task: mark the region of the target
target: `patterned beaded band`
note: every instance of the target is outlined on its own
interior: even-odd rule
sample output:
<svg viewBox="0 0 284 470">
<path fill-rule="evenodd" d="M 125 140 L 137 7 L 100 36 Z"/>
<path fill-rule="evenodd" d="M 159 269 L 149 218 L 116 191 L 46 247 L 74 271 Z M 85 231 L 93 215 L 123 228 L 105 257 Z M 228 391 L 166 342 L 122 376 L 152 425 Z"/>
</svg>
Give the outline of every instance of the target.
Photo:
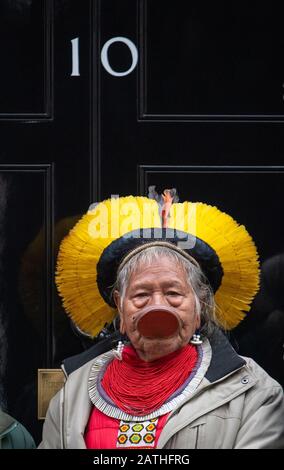
<svg viewBox="0 0 284 470">
<path fill-rule="evenodd" d="M 168 248 L 174 251 L 180 255 L 184 258 L 185 258 L 197 267 L 201 268 L 200 267 L 199 263 L 191 256 L 186 252 L 182 250 L 175 245 L 169 242 L 163 241 L 156 241 L 154 242 L 144 243 L 131 251 L 123 258 L 118 268 L 117 273 L 118 274 L 128 262 L 132 257 L 146 249 L 159 246 Z"/>
</svg>

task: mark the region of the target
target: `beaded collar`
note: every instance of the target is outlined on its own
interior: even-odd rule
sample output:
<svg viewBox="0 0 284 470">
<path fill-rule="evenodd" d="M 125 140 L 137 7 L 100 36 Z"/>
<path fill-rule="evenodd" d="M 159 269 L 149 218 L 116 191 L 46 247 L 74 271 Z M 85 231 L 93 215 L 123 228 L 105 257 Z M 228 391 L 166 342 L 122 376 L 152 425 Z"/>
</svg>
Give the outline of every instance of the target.
<svg viewBox="0 0 284 470">
<path fill-rule="evenodd" d="M 141 422 L 161 416 L 175 409 L 181 402 L 190 397 L 197 388 L 201 381 L 204 377 L 210 364 L 212 355 L 211 348 L 209 341 L 206 338 L 203 343 L 198 348 L 198 360 L 188 379 L 183 386 L 176 390 L 173 394 L 161 407 L 149 414 L 144 416 L 134 416 L 123 411 L 118 408 L 102 388 L 100 384 L 101 380 L 108 365 L 115 357 L 115 351 L 112 350 L 96 358 L 91 368 L 88 383 L 88 390 L 91 401 L 101 412 L 113 418 L 126 421 L 134 421 Z"/>
</svg>

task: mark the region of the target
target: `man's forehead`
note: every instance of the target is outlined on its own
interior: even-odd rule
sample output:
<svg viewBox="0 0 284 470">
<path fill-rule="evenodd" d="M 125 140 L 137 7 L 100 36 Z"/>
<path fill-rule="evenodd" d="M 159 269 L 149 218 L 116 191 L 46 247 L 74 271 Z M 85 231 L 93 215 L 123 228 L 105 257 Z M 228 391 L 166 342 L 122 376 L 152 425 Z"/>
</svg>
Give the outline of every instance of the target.
<svg viewBox="0 0 284 470">
<path fill-rule="evenodd" d="M 146 266 L 142 269 L 138 269 L 131 274 L 129 281 L 129 285 L 133 286 L 156 282 L 174 285 L 172 284 L 180 285 L 186 282 L 186 275 L 184 270 L 180 265 L 175 265 L 170 268 L 166 268 L 166 266 L 156 265 L 148 265 L 146 268 Z"/>
<path fill-rule="evenodd" d="M 165 285 L 179 286 L 183 285 L 185 280 L 179 278 L 168 276 L 165 274 L 155 279 L 157 283 Z M 141 287 L 145 286 L 153 285 L 153 279 L 148 278 L 148 280 L 146 277 L 142 278 L 130 280 L 129 285 L 131 287 Z"/>
</svg>

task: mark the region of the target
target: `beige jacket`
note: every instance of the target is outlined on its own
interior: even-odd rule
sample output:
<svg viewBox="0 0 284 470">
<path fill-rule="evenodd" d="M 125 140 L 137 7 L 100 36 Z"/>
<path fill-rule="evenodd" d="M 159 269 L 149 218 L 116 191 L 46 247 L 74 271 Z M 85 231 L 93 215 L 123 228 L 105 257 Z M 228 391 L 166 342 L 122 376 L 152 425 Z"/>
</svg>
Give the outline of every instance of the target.
<svg viewBox="0 0 284 470">
<path fill-rule="evenodd" d="M 225 337 L 219 333 L 210 342 L 212 350 L 212 357 L 210 365 L 205 376 L 191 397 L 182 402 L 170 415 L 158 441 L 158 448 L 177 449 L 210 449 L 214 448 L 223 449 L 245 449 L 284 448 L 284 404 L 283 391 L 279 384 L 275 381 L 259 366 L 251 359 L 245 359 L 237 355 Z M 94 359 L 84 365 L 70 374 L 63 389 L 51 400 L 43 431 L 43 440 L 39 447 L 52 449 L 59 448 L 85 448 L 84 431 L 88 421 L 92 407 L 88 392 L 88 380 Z"/>
</svg>

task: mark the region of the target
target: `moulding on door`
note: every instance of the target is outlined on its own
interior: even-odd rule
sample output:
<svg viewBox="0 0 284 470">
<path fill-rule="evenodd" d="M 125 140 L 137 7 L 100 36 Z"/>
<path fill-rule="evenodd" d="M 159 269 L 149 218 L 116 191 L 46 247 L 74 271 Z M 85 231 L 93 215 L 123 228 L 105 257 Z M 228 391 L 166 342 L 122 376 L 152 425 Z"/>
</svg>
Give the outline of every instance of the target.
<svg viewBox="0 0 284 470">
<path fill-rule="evenodd" d="M 0 121 L 22 121 L 30 123 L 41 121 L 53 121 L 54 105 L 54 97 L 53 86 L 54 82 L 53 77 L 54 72 L 53 71 L 53 29 L 53 0 L 43 0 L 44 10 L 43 16 L 44 22 L 43 21 L 44 37 L 44 75 L 43 79 L 44 99 L 44 109 L 40 112 L 32 112 L 26 113 L 21 111 L 12 113 L 6 112 L 0 112 Z"/>
<path fill-rule="evenodd" d="M 149 175 L 155 174 L 159 175 L 167 173 L 170 174 L 187 173 L 192 174 L 197 173 L 201 174 L 208 173 L 246 173 L 244 174 L 253 173 L 284 173 L 284 166 L 210 166 L 202 166 L 180 165 L 138 165 L 137 170 L 137 193 L 143 195 L 147 195 L 149 183 L 148 179 Z"/>
<path fill-rule="evenodd" d="M 193 113 L 187 112 L 178 114 L 174 113 L 160 113 L 158 112 L 152 113 L 148 111 L 148 107 L 147 100 L 149 95 L 148 92 L 148 68 L 147 64 L 148 60 L 148 49 L 147 45 L 149 41 L 147 39 L 148 28 L 147 21 L 147 6 L 148 0 L 138 0 L 138 21 L 139 55 L 138 94 L 138 101 L 137 117 L 138 121 L 171 122 L 230 122 L 240 122 L 244 123 L 255 122 L 268 122 L 275 123 L 284 121 L 284 113 L 280 114 L 268 113 L 264 114 L 258 113 L 239 114 L 235 113 L 230 114 L 214 113 L 204 114 L 206 113 Z M 284 100 L 284 94 L 282 98 Z"/>
<path fill-rule="evenodd" d="M 0 173 L 20 173 L 18 174 L 31 173 L 42 174 L 44 178 L 43 183 L 44 187 L 43 189 L 44 199 L 43 203 L 44 235 L 45 244 L 44 246 L 46 271 L 45 272 L 44 288 L 45 296 L 45 311 L 43 316 L 44 320 L 43 326 L 45 333 L 45 341 L 44 350 L 45 354 L 43 367 L 52 367 L 53 341 L 53 300 L 54 288 L 52 280 L 54 276 L 54 168 L 53 164 L 0 164 Z"/>
</svg>

